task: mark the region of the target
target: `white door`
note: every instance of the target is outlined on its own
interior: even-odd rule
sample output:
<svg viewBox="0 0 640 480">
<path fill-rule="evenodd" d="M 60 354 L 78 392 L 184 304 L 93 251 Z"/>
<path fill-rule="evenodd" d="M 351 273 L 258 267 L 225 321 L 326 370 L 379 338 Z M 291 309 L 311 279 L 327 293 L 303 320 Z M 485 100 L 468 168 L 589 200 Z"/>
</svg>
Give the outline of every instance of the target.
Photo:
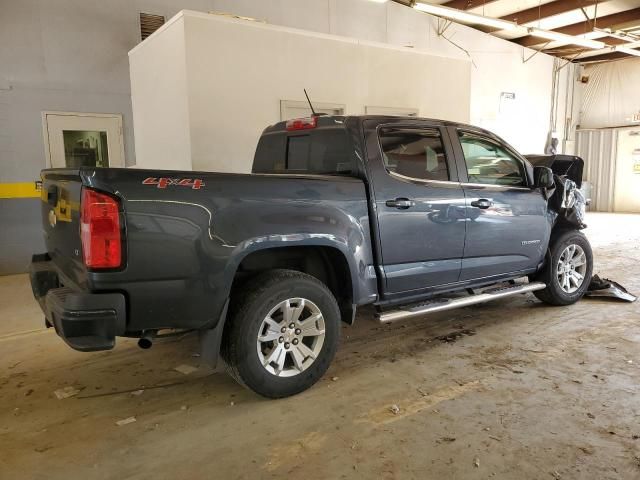
<svg viewBox="0 0 640 480">
<path fill-rule="evenodd" d="M 121 115 L 109 114 L 94 114 L 55 112 L 43 112 L 43 120 L 45 155 L 49 166 L 53 168 L 92 166 L 103 167 L 125 167 Z"/>
</svg>

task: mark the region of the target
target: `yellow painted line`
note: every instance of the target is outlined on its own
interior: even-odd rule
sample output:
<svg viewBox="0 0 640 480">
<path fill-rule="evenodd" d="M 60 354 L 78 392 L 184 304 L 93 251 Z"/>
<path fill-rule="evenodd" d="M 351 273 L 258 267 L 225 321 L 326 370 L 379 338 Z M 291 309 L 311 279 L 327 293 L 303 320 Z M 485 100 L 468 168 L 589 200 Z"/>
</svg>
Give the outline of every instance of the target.
<svg viewBox="0 0 640 480">
<path fill-rule="evenodd" d="M 22 183 L 0 183 L 0 199 L 17 198 L 40 198 L 40 192 L 37 188 L 35 182 L 24 182 Z"/>
</svg>

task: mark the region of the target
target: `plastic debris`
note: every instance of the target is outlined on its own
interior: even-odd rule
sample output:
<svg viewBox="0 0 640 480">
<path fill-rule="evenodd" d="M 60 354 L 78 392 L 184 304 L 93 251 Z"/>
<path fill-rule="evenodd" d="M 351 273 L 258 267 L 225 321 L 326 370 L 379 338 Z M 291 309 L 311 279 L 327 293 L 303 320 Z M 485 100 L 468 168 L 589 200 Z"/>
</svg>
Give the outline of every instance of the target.
<svg viewBox="0 0 640 480">
<path fill-rule="evenodd" d="M 400 409 L 398 405 L 394 404 L 388 409 L 395 415 L 397 415 L 400 411 Z"/>
<path fill-rule="evenodd" d="M 331 380 L 335 382 L 336 381 L 340 378 L 336 376 L 332 377 Z"/>
<path fill-rule="evenodd" d="M 72 397 L 80 393 L 80 390 L 74 387 L 70 386 L 55 390 L 54 393 L 57 399 L 60 400 Z"/>
<path fill-rule="evenodd" d="M 179 372 L 185 375 L 188 375 L 198 370 L 198 368 L 190 365 L 184 364 L 183 364 L 174 368 L 174 370 Z"/>
<path fill-rule="evenodd" d="M 588 297 L 602 297 L 622 300 L 628 302 L 634 302 L 637 297 L 629 293 L 623 286 L 616 282 L 606 278 L 601 278 L 597 275 L 594 275 L 585 294 Z"/>
<path fill-rule="evenodd" d="M 480 464 L 480 461 L 478 457 L 475 457 L 473 461 L 473 463 L 474 467 L 479 468 Z"/>
<path fill-rule="evenodd" d="M 132 416 L 115 422 L 117 426 L 123 426 L 132 423 L 136 422 L 136 417 Z"/>
<path fill-rule="evenodd" d="M 144 389 L 141 389 L 133 391 L 131 393 L 132 396 L 139 396 L 143 394 L 144 393 Z"/>
</svg>

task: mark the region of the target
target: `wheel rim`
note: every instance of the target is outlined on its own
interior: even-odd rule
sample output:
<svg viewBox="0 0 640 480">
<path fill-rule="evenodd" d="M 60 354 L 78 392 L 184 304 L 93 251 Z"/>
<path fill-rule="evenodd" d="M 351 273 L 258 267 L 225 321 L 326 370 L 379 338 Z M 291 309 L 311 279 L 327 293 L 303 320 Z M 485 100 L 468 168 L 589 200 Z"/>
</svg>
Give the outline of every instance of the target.
<svg viewBox="0 0 640 480">
<path fill-rule="evenodd" d="M 305 298 L 289 298 L 276 305 L 263 320 L 258 331 L 257 346 L 257 351 L 260 362 L 269 373 L 281 377 L 288 377 L 298 375 L 313 364 L 321 351 L 325 337 L 325 324 L 323 315 L 317 305 Z"/>
<path fill-rule="evenodd" d="M 575 293 L 581 287 L 584 282 L 587 266 L 587 262 L 586 255 L 582 247 L 576 244 L 571 244 L 565 248 L 559 258 L 557 266 L 557 278 L 561 289 L 566 293 Z"/>
</svg>

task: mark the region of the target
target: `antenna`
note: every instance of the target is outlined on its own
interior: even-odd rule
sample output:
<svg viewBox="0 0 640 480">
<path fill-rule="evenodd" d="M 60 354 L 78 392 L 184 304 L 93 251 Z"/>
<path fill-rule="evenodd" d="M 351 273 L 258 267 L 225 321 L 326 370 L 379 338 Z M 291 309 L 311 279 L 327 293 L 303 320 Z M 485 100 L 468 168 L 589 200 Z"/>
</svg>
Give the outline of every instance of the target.
<svg viewBox="0 0 640 480">
<path fill-rule="evenodd" d="M 312 116 L 315 117 L 319 115 L 315 112 L 315 111 L 307 93 L 306 89 L 303 89 L 305 95 L 308 103 L 312 112 Z"/>
</svg>

